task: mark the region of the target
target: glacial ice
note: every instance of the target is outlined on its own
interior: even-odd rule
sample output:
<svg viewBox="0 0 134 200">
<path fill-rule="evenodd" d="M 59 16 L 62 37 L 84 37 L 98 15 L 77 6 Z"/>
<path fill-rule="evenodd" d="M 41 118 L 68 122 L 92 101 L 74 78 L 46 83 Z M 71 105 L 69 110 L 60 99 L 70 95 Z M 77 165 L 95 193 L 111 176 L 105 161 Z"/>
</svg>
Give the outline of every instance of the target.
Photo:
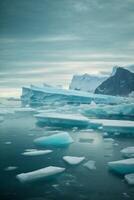
<svg viewBox="0 0 134 200">
<path fill-rule="evenodd" d="M 96 162 L 92 160 L 90 160 L 83 165 L 84 166 L 86 167 L 90 170 L 96 170 L 95 162 L 96 164 Z"/>
<path fill-rule="evenodd" d="M 89 123 L 89 120 L 85 117 L 81 115 L 75 114 L 77 115 L 71 114 L 55 113 L 40 113 L 42 114 L 35 115 L 35 116 L 39 122 L 44 124 L 46 125 L 53 126 L 68 127 L 72 126 L 70 127 L 87 127 Z"/>
<path fill-rule="evenodd" d="M 37 104 L 52 103 L 57 102 L 76 103 L 80 103 L 89 104 L 93 99 L 95 103 L 114 104 L 120 104 L 118 103 L 124 102 L 124 98 L 105 95 L 101 95 L 85 92 L 78 91 L 74 90 L 68 90 L 60 88 L 54 87 L 48 87 L 46 86 L 42 87 L 33 86 L 29 87 L 23 87 L 22 90 L 22 94 L 21 99 L 24 104 L 32 103 Z"/>
<path fill-rule="evenodd" d="M 108 165 L 109 169 L 117 173 L 121 174 L 125 174 L 134 173 L 134 158 L 130 158 L 128 159 L 120 160 L 116 161 L 108 162 Z"/>
<path fill-rule="evenodd" d="M 72 165 L 76 165 L 82 162 L 85 158 L 86 157 L 80 157 L 68 156 L 64 156 L 63 159 L 65 161 L 69 164 Z"/>
<path fill-rule="evenodd" d="M 102 125 L 102 131 L 108 132 L 112 132 L 112 133 L 116 132 L 125 133 L 134 133 L 134 121 L 122 120 L 116 120 L 100 119 L 94 119 L 90 120 L 90 123 L 101 123 Z"/>
<path fill-rule="evenodd" d="M 73 141 L 73 140 L 71 136 L 66 132 L 62 132 L 48 136 L 41 137 L 34 140 L 34 143 L 37 145 L 46 147 L 45 146 L 63 147 L 66 146 L 74 142 Z"/>
<path fill-rule="evenodd" d="M 130 174 L 126 174 L 124 177 L 128 184 L 133 185 L 134 185 L 134 173 Z"/>
<path fill-rule="evenodd" d="M 30 150 L 32 151 L 27 151 L 22 153 L 22 155 L 27 156 L 35 156 L 48 154 L 52 152 L 52 150 Z"/>
<path fill-rule="evenodd" d="M 83 114 L 90 117 L 91 116 L 93 116 L 106 118 L 114 117 L 112 118 L 121 117 L 119 118 L 124 117 L 128 117 L 133 118 L 134 116 L 134 103 L 122 103 L 124 104 L 114 105 L 99 105 L 99 104 L 95 106 L 92 105 L 87 108 L 85 107 L 82 111 Z"/>
<path fill-rule="evenodd" d="M 45 178 L 51 177 L 58 174 L 63 173 L 61 172 L 65 171 L 65 168 L 58 167 L 52 166 L 48 166 L 50 167 L 47 167 L 37 170 L 25 173 L 18 174 L 16 177 L 21 183 L 29 182 L 34 181 Z"/>
<path fill-rule="evenodd" d="M 125 148 L 120 151 L 124 157 L 125 157 L 129 158 L 134 157 L 134 146 L 129 147 Z"/>
</svg>

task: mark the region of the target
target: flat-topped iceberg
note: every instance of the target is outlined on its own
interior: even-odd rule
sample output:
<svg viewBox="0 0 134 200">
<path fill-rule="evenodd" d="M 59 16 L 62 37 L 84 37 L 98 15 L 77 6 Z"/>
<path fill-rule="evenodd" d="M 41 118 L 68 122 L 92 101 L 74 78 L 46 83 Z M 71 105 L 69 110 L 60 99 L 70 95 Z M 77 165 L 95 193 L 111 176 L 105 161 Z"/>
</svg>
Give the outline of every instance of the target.
<svg viewBox="0 0 134 200">
<path fill-rule="evenodd" d="M 128 133 L 134 133 L 134 121 L 122 120 L 116 120 L 100 119 L 94 119 L 90 120 L 90 123 L 101 123 L 102 125 L 102 130 L 108 132 L 113 132 Z"/>
<path fill-rule="evenodd" d="M 134 185 L 134 173 L 130 174 L 128 174 L 124 176 L 124 177 L 128 184 L 133 185 Z"/>
<path fill-rule="evenodd" d="M 125 174 L 134 173 L 134 158 L 130 158 L 128 159 L 120 160 L 116 161 L 108 162 L 108 165 L 109 169 L 117 173 L 121 174 Z"/>
<path fill-rule="evenodd" d="M 73 141 L 73 140 L 71 136 L 66 132 L 62 132 L 48 136 L 41 137 L 34 140 L 34 143 L 37 145 L 45 147 L 46 146 L 62 147 L 66 146 L 74 142 Z"/>
<path fill-rule="evenodd" d="M 128 147 L 121 150 L 121 152 L 124 157 L 128 157 L 129 158 L 134 157 L 134 146 L 130 147 Z"/>
<path fill-rule="evenodd" d="M 48 154 L 52 152 L 52 150 L 30 150 L 32 151 L 27 151 L 22 153 L 22 155 L 27 156 L 35 156 Z"/>
<path fill-rule="evenodd" d="M 65 161 L 69 164 L 72 165 L 76 165 L 81 163 L 85 158 L 86 157 L 80 157 L 68 156 L 64 156 L 63 159 Z"/>
<path fill-rule="evenodd" d="M 55 113 L 40 113 L 42 114 L 35 115 L 35 116 L 39 122 L 45 125 L 49 126 L 53 126 L 68 127 L 84 127 L 88 126 L 89 122 L 89 120 L 85 117 L 81 115 L 75 114 L 77 115 L 71 114 Z"/>
<path fill-rule="evenodd" d="M 65 168 L 58 167 L 52 166 L 48 166 L 50 167 L 47 167 L 37 170 L 30 172 L 18 174 L 16 177 L 21 183 L 29 182 L 34 181 L 45 178 L 51 177 L 58 174 L 63 173 L 61 172 L 65 171 Z"/>
<path fill-rule="evenodd" d="M 38 104 L 54 102 L 60 102 L 60 101 L 68 103 L 84 103 L 89 104 L 93 99 L 95 103 L 118 104 L 124 102 L 124 98 L 111 96 L 105 95 L 101 95 L 85 92 L 73 90 L 68 90 L 56 87 L 51 87 L 45 86 L 41 87 L 33 86 L 33 85 L 30 87 L 23 87 L 22 90 L 22 94 L 21 99 L 25 105 L 26 104 L 31 103 Z"/>
</svg>

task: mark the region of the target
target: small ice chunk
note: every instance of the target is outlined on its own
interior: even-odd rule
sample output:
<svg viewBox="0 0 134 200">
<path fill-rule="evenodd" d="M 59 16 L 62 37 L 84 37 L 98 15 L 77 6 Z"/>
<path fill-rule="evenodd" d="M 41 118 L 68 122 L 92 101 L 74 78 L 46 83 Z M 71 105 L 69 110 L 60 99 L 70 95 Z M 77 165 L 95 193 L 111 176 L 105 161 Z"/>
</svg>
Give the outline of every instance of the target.
<svg viewBox="0 0 134 200">
<path fill-rule="evenodd" d="M 21 183 L 29 182 L 38 180 L 43 178 L 47 178 L 61 173 L 66 170 L 65 169 L 65 168 L 58 167 L 52 166 L 48 166 L 50 167 L 47 167 L 37 170 L 30 172 L 18 174 L 16 177 Z"/>
<path fill-rule="evenodd" d="M 129 147 L 125 148 L 120 151 L 124 157 L 125 157 L 129 158 L 134 157 L 134 146 Z"/>
<path fill-rule="evenodd" d="M 6 171 L 12 171 L 18 168 L 19 167 L 13 166 L 8 166 L 10 167 L 6 167 L 5 170 Z"/>
<path fill-rule="evenodd" d="M 96 164 L 96 162 L 92 160 L 90 160 L 83 165 L 84 166 L 86 167 L 90 170 L 96 170 L 95 162 Z"/>
<path fill-rule="evenodd" d="M 27 156 L 35 156 L 48 154 L 52 152 L 52 150 L 30 150 L 32 151 L 27 151 L 23 153 L 22 154 L 22 155 Z"/>
<path fill-rule="evenodd" d="M 72 165 L 76 165 L 82 162 L 85 158 L 86 157 L 80 157 L 68 156 L 64 156 L 63 159 L 65 161 L 69 164 Z"/>
<path fill-rule="evenodd" d="M 107 137 L 108 135 L 108 133 L 107 132 L 103 132 L 103 137 Z"/>
<path fill-rule="evenodd" d="M 127 181 L 128 184 L 133 185 L 134 185 L 134 173 L 130 174 L 128 174 L 124 176 L 126 181 Z"/>
<path fill-rule="evenodd" d="M 34 140 L 34 143 L 41 146 L 52 146 L 59 147 L 63 147 L 72 143 L 73 141 L 72 137 L 66 132 L 62 132 L 48 136 L 41 137 Z"/>
<path fill-rule="evenodd" d="M 92 138 L 79 138 L 79 142 L 82 143 L 93 143 L 94 139 Z"/>
<path fill-rule="evenodd" d="M 104 138 L 104 142 L 108 142 L 113 143 L 114 141 L 114 139 L 112 138 Z"/>
<path fill-rule="evenodd" d="M 123 174 L 134 173 L 134 158 L 130 158 L 128 159 L 120 160 L 116 161 L 108 162 L 108 166 L 110 170 L 114 171 L 120 174 Z"/>
</svg>

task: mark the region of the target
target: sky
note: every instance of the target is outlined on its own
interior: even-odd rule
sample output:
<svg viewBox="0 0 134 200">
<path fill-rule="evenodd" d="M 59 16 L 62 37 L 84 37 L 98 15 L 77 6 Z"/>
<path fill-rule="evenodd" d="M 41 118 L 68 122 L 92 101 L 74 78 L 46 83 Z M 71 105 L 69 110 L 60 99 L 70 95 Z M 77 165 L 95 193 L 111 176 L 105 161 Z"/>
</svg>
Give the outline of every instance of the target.
<svg viewBox="0 0 134 200">
<path fill-rule="evenodd" d="M 47 84 L 68 86 L 71 79 L 74 74 L 82 74 L 87 73 L 92 74 L 105 75 L 111 73 L 112 67 L 115 66 L 126 66 L 134 72 L 134 0 L 11 0 L 0 0 L 0 89 L 0 93 L 4 92 L 4 94 L 9 91 L 20 88 L 24 85 L 48 83 Z"/>
</svg>

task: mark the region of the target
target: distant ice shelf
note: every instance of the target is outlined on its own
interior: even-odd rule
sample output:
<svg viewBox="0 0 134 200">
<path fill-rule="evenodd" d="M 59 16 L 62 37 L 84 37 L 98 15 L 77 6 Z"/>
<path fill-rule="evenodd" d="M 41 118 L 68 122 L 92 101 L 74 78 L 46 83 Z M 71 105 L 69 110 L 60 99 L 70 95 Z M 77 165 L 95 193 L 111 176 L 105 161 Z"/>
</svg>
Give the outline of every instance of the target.
<svg viewBox="0 0 134 200">
<path fill-rule="evenodd" d="M 29 182 L 34 181 L 45 178 L 51 177 L 55 175 L 59 174 L 65 171 L 65 168 L 58 167 L 54 166 L 50 166 L 48 167 L 47 167 L 37 170 L 30 172 L 18 174 L 16 177 L 21 183 Z"/>
<path fill-rule="evenodd" d="M 125 99 L 121 97 L 117 97 L 105 95 L 101 95 L 85 92 L 73 90 L 68 90 L 56 87 L 51 87 L 45 86 L 41 87 L 33 86 L 33 85 L 30 87 L 23 87 L 22 90 L 22 94 L 21 99 L 24 104 L 36 104 L 53 103 L 57 102 L 76 103 L 82 103 L 87 104 L 91 103 L 92 99 L 95 103 L 114 104 L 118 104 L 125 101 Z"/>
</svg>

